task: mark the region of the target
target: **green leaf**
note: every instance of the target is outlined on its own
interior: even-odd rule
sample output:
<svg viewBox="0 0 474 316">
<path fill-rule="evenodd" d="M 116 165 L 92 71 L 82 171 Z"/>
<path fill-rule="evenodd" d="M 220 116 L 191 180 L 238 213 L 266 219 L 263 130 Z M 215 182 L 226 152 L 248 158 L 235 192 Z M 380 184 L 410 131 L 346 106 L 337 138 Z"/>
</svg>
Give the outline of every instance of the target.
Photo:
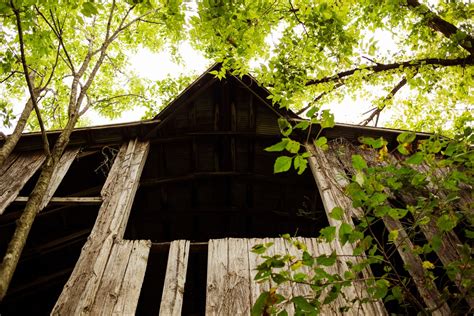
<svg viewBox="0 0 474 316">
<path fill-rule="evenodd" d="M 408 211 L 408 209 L 394 208 L 390 208 L 389 212 L 388 210 L 388 215 L 394 219 L 399 219 L 403 218 L 407 215 Z"/>
<path fill-rule="evenodd" d="M 306 113 L 306 117 L 311 118 L 312 118 L 319 109 L 318 107 L 312 106 Z"/>
<path fill-rule="evenodd" d="M 334 115 L 328 110 L 323 110 L 320 124 L 321 124 L 321 128 L 331 128 L 335 126 Z"/>
<path fill-rule="evenodd" d="M 394 242 L 396 241 L 399 235 L 399 231 L 395 229 L 395 230 L 390 231 L 389 235 L 388 237 L 389 241 Z"/>
<path fill-rule="evenodd" d="M 437 227 L 442 231 L 446 231 L 444 232 L 450 231 L 456 227 L 457 225 L 458 220 L 456 216 L 449 214 L 444 214 L 438 218 L 436 222 L 437 223 Z"/>
<path fill-rule="evenodd" d="M 297 297 L 293 297 L 291 301 L 294 303 L 295 309 L 295 310 L 300 311 L 304 313 L 304 315 L 313 315 L 312 313 L 316 312 L 315 307 L 308 302 L 307 299 L 301 296 L 295 296 Z"/>
<path fill-rule="evenodd" d="M 291 168 L 293 157 L 281 156 L 277 158 L 274 165 L 274 173 L 279 173 L 288 171 Z"/>
<path fill-rule="evenodd" d="M 305 280 L 307 276 L 307 274 L 299 272 L 300 273 L 295 273 L 293 276 L 293 280 L 297 282 L 301 282 L 305 281 Z"/>
<path fill-rule="evenodd" d="M 278 273 L 273 273 L 271 276 L 272 280 L 278 284 L 279 284 L 283 283 L 287 281 L 287 278 L 286 278 L 282 275 Z"/>
<path fill-rule="evenodd" d="M 353 227 L 350 224 L 346 223 L 342 223 L 339 229 L 339 239 L 343 246 L 349 239 L 349 237 L 353 231 Z"/>
<path fill-rule="evenodd" d="M 266 292 L 262 292 L 257 299 L 251 310 L 251 316 L 260 316 L 264 314 L 265 309 L 267 305 L 267 302 L 270 296 L 270 293 L 265 291 Z"/>
<path fill-rule="evenodd" d="M 360 170 L 367 169 L 367 165 L 365 160 L 359 155 L 353 155 L 352 158 L 352 165 L 355 170 Z"/>
<path fill-rule="evenodd" d="M 300 148 L 300 143 L 296 141 L 290 139 L 289 138 L 285 148 L 291 153 L 295 154 L 299 152 Z"/>
<path fill-rule="evenodd" d="M 89 17 L 90 17 L 99 13 L 94 3 L 92 2 L 85 2 L 84 4 L 83 2 L 81 13 L 86 16 Z"/>
<path fill-rule="evenodd" d="M 327 138 L 323 136 L 321 137 L 320 137 L 313 142 L 315 146 L 319 147 L 323 150 L 327 150 L 328 148 L 327 142 Z"/>
<path fill-rule="evenodd" d="M 337 207 L 333 208 L 329 215 L 333 219 L 341 221 L 343 219 L 344 211 L 341 207 Z"/>
<path fill-rule="evenodd" d="M 389 143 L 381 137 L 377 139 L 375 139 L 371 137 L 365 137 L 363 136 L 358 139 L 362 144 L 364 144 L 368 145 L 375 149 L 378 149 Z"/>
<path fill-rule="evenodd" d="M 303 252 L 302 261 L 303 265 L 307 266 L 312 267 L 314 263 L 314 258 L 306 251 Z"/>
<path fill-rule="evenodd" d="M 331 242 L 335 239 L 336 235 L 336 227 L 334 226 L 329 226 L 320 230 L 320 234 L 322 238 L 324 238 L 326 242 Z"/>
<path fill-rule="evenodd" d="M 401 144 L 397 146 L 397 149 L 401 154 L 405 155 L 409 155 L 410 153 L 406 148 L 406 147 Z"/>
<path fill-rule="evenodd" d="M 415 165 L 422 163 L 424 159 L 424 154 L 422 152 L 418 152 L 416 153 L 405 160 L 406 163 L 411 164 L 417 164 Z"/>
<path fill-rule="evenodd" d="M 278 152 L 283 151 L 286 147 L 289 141 L 288 137 L 283 139 L 278 143 L 264 149 L 265 151 L 270 152 Z"/>
<path fill-rule="evenodd" d="M 281 134 L 286 137 L 290 135 L 292 132 L 292 127 L 290 123 L 285 119 L 284 118 L 280 118 L 278 119 L 278 123 L 280 130 Z"/>
<path fill-rule="evenodd" d="M 401 144 L 407 144 L 411 143 L 415 140 L 416 136 L 416 134 L 412 132 L 403 132 L 397 136 L 397 141 Z"/>
<path fill-rule="evenodd" d="M 298 174 L 300 175 L 306 170 L 308 162 L 302 155 L 296 155 L 294 158 L 294 167 L 297 171 L 298 169 Z"/>
<path fill-rule="evenodd" d="M 334 252 L 330 255 L 329 256 L 324 254 L 317 257 L 316 258 L 316 262 L 320 265 L 327 266 L 331 266 L 335 264 L 336 260 L 336 253 Z"/>
<path fill-rule="evenodd" d="M 305 130 L 310 126 L 310 122 L 308 121 L 303 121 L 299 122 L 296 126 L 295 124 L 294 129 L 298 129 Z"/>
</svg>

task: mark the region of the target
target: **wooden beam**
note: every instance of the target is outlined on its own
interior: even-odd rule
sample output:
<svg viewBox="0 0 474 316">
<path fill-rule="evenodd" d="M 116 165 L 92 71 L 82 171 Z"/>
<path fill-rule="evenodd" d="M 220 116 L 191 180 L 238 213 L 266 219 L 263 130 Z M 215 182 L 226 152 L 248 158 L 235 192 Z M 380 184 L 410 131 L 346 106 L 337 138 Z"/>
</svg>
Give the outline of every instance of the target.
<svg viewBox="0 0 474 316">
<path fill-rule="evenodd" d="M 9 300 L 9 299 L 15 297 L 13 296 L 21 295 L 21 292 L 30 291 L 34 292 L 44 285 L 51 284 L 54 280 L 65 277 L 72 271 L 72 268 L 67 268 L 57 272 L 38 278 L 31 282 L 25 284 L 19 285 L 21 286 L 11 288 L 5 298 L 5 301 Z"/>
<path fill-rule="evenodd" d="M 156 253 L 168 252 L 170 248 L 171 242 L 161 242 L 157 243 L 152 243 L 151 246 L 151 252 Z M 189 251 L 192 252 L 207 252 L 208 246 L 208 242 L 190 242 L 189 245 Z"/>
<path fill-rule="evenodd" d="M 102 197 L 52 197 L 48 205 L 100 205 L 103 201 Z M 22 196 L 18 196 L 14 201 L 15 203 L 20 204 L 24 204 L 28 201 L 29 197 Z"/>
<path fill-rule="evenodd" d="M 177 142 L 184 142 L 192 140 L 195 136 L 196 140 L 203 139 L 215 138 L 224 136 L 233 137 L 264 139 L 276 139 L 281 135 L 266 134 L 251 132 L 225 131 L 211 131 L 207 132 L 194 132 L 184 133 L 180 136 L 166 137 L 160 137 L 150 140 L 151 145 L 152 144 L 170 143 Z"/>
<path fill-rule="evenodd" d="M 190 242 L 186 240 L 179 240 L 171 242 L 169 252 L 166 273 L 163 288 L 160 309 L 160 315 L 180 316 L 183 302 L 189 254 Z"/>
<path fill-rule="evenodd" d="M 58 250 L 76 243 L 81 242 L 86 239 L 92 229 L 84 229 L 79 231 L 63 237 L 55 239 L 51 241 L 29 249 L 25 251 L 20 258 L 20 262 L 26 261 L 36 257 L 43 254 Z"/>
<path fill-rule="evenodd" d="M 157 178 L 143 179 L 140 184 L 142 186 L 147 186 L 160 185 L 168 183 L 188 181 L 200 179 L 205 178 L 228 177 L 236 177 L 246 179 L 253 181 L 271 182 L 282 183 L 292 185 L 306 186 L 310 183 L 299 178 L 291 177 L 283 177 L 272 175 L 256 174 L 249 172 L 221 171 L 217 171 L 215 172 L 197 172 L 182 176 Z"/>
</svg>

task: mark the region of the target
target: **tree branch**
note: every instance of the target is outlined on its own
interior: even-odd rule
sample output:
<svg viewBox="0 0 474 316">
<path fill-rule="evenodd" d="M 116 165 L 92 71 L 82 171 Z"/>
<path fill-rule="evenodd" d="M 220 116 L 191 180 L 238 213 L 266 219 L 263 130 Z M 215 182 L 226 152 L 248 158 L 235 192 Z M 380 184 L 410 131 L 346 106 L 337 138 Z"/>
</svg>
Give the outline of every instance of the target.
<svg viewBox="0 0 474 316">
<path fill-rule="evenodd" d="M 290 12 L 292 12 L 297 22 L 302 26 L 305 33 L 308 38 L 309 36 L 309 35 L 305 25 L 300 19 L 297 14 L 297 9 L 296 11 L 291 0 L 289 0 L 289 4 L 291 9 L 290 8 Z"/>
<path fill-rule="evenodd" d="M 25 77 L 33 106 L 35 110 L 38 120 L 40 126 L 44 149 L 45 153 L 48 157 L 51 155 L 49 145 L 49 143 L 44 126 L 40 113 L 37 102 L 37 94 L 35 90 L 30 76 L 28 72 L 28 68 L 25 55 L 23 34 L 21 22 L 20 13 L 18 9 L 14 7 L 13 0 L 10 0 L 10 4 L 15 15 L 18 32 L 20 47 L 21 58 L 21 62 L 23 67 Z"/>
<path fill-rule="evenodd" d="M 441 33 L 449 39 L 450 39 L 459 32 L 463 34 L 465 37 L 459 41 L 459 45 L 466 50 L 472 55 L 474 55 L 474 37 L 466 33 L 459 30 L 456 26 L 445 20 L 440 17 L 432 11 L 425 5 L 423 5 L 417 0 L 407 0 L 408 7 L 415 9 L 425 18 L 427 22 L 429 27 L 436 31 Z"/>
<path fill-rule="evenodd" d="M 336 83 L 329 91 L 325 91 L 321 93 L 312 100 L 309 104 L 298 111 L 294 114 L 300 115 L 306 111 L 311 107 L 317 102 L 320 100 L 326 95 L 330 93 L 336 89 L 344 85 L 344 82 L 338 82 L 340 83 Z"/>
<path fill-rule="evenodd" d="M 443 66 L 457 66 L 474 65 L 474 56 L 469 56 L 465 58 L 449 59 L 425 58 L 427 59 L 414 60 L 396 63 L 388 64 L 379 64 L 371 66 L 355 68 L 351 70 L 344 71 L 332 76 L 326 77 L 319 79 L 313 79 L 306 82 L 306 86 L 336 81 L 352 75 L 356 72 L 364 70 L 369 72 L 375 73 L 393 70 L 401 68 L 415 68 L 417 69 L 424 65 Z"/>
<path fill-rule="evenodd" d="M 378 121 L 380 114 L 382 111 L 386 106 L 387 102 L 391 100 L 394 96 L 402 87 L 406 85 L 407 81 L 406 77 L 404 77 L 390 92 L 384 99 L 382 103 L 382 107 L 376 107 L 368 118 L 361 122 L 360 125 L 365 126 L 367 126 L 376 116 L 376 121 L 375 126 L 377 126 Z"/>
<path fill-rule="evenodd" d="M 37 12 L 50 28 L 53 32 L 58 40 L 66 56 L 66 60 L 65 61 L 66 63 L 73 73 L 75 73 L 75 68 L 71 58 L 65 46 L 62 36 L 62 31 L 56 24 L 52 11 L 50 9 L 50 15 L 52 19 L 52 25 L 51 23 L 39 9 L 35 4 L 35 9 Z"/>
<path fill-rule="evenodd" d="M 0 79 L 0 83 L 3 83 L 8 80 L 13 76 L 16 74 L 20 74 L 23 72 L 17 71 L 12 71 L 8 76 L 1 80 Z"/>
</svg>

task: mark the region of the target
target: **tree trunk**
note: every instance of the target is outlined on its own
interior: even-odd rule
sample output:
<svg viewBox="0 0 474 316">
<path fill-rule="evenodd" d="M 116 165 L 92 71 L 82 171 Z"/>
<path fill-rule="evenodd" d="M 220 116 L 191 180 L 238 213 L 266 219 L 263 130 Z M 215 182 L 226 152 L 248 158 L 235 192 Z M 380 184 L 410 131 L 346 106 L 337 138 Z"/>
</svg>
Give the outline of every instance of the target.
<svg viewBox="0 0 474 316">
<path fill-rule="evenodd" d="M 59 161 L 66 147 L 69 142 L 69 138 L 72 131 L 78 118 L 77 114 L 72 114 L 65 128 L 61 133 L 55 145 L 51 156 L 47 158 L 44 164 L 39 178 L 33 190 L 22 214 L 17 223 L 16 229 L 13 236 L 8 245 L 8 247 L 0 267 L 0 302 L 5 296 L 12 278 L 33 223 L 36 216 L 40 210 L 40 205 L 47 190 L 55 167 Z"/>
<path fill-rule="evenodd" d="M 13 133 L 7 137 L 4 144 L 0 149 L 0 168 L 3 164 L 15 147 L 17 143 L 20 138 L 29 117 L 33 109 L 34 104 L 31 98 L 29 98 L 21 114 L 20 118 L 17 123 Z"/>
</svg>

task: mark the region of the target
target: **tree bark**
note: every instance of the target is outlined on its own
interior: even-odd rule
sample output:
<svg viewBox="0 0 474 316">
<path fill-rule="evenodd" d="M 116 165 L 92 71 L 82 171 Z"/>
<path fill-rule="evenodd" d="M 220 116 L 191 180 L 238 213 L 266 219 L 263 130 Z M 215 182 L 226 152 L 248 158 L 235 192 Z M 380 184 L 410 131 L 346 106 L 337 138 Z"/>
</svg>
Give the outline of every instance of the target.
<svg viewBox="0 0 474 316">
<path fill-rule="evenodd" d="M 53 149 L 51 156 L 49 156 L 44 164 L 38 180 L 33 190 L 22 214 L 17 222 L 17 226 L 13 236 L 8 245 L 8 247 L 0 267 L 0 302 L 5 296 L 17 265 L 28 236 L 36 216 L 40 210 L 40 206 L 49 184 L 55 167 L 59 161 L 69 141 L 70 135 L 78 119 L 78 114 L 72 114 L 65 128 L 61 133 Z"/>
<path fill-rule="evenodd" d="M 28 119 L 33 109 L 34 105 L 30 97 L 27 102 L 15 127 L 14 131 L 11 135 L 7 136 L 6 141 L 0 149 L 0 168 L 3 164 L 13 150 L 21 136 Z"/>
</svg>

